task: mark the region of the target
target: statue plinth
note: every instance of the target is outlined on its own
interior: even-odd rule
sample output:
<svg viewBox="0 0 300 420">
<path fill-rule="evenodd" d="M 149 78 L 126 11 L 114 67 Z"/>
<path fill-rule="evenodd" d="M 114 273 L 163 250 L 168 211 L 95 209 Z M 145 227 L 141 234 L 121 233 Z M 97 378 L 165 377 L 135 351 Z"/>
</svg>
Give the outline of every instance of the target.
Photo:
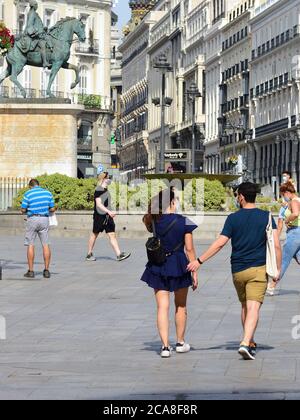
<svg viewBox="0 0 300 420">
<path fill-rule="evenodd" d="M 77 177 L 77 125 L 78 115 L 84 110 L 84 106 L 61 102 L 60 99 L 51 98 L 42 100 L 5 100 L 5 103 L 0 102 L 0 177 L 35 177 L 42 174 L 48 174 L 59 173 L 74 177 Z"/>
</svg>

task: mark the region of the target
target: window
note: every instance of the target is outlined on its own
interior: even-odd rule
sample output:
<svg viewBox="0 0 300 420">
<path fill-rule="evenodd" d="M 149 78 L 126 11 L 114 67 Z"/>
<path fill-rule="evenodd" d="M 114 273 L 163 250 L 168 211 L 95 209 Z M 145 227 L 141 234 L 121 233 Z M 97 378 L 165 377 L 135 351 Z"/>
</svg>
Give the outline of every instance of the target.
<svg viewBox="0 0 300 420">
<path fill-rule="evenodd" d="M 27 68 L 29 67 L 25 68 L 24 73 L 24 87 L 25 89 L 29 89 L 31 88 L 32 78 L 31 68 Z"/>
<path fill-rule="evenodd" d="M 44 13 L 44 26 L 48 28 L 49 28 L 53 25 L 54 25 L 53 19 L 54 13 L 54 11 L 50 9 L 46 9 Z"/>
<path fill-rule="evenodd" d="M 19 33 L 23 32 L 23 31 L 25 28 L 25 22 L 26 20 L 25 15 L 24 13 L 20 13 L 18 17 L 18 31 Z"/>
<path fill-rule="evenodd" d="M 80 94 L 87 94 L 88 92 L 88 69 L 86 66 L 82 66 L 80 69 L 80 77 L 79 90 Z"/>
</svg>

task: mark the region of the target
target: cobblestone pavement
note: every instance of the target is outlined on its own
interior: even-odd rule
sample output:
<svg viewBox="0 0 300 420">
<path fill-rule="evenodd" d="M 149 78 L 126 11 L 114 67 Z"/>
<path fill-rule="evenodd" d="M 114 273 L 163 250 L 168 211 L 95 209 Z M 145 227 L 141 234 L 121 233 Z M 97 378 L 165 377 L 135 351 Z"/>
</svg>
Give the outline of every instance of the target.
<svg viewBox="0 0 300 420">
<path fill-rule="evenodd" d="M 229 261 L 230 246 L 204 266 L 200 275 L 200 289 L 189 296 L 189 320 L 187 338 L 193 350 L 187 355 L 174 355 L 171 359 L 163 360 L 158 355 L 160 344 L 156 330 L 153 292 L 139 280 L 145 263 L 144 240 L 121 241 L 122 248 L 134 252 L 131 259 L 121 263 L 115 261 L 105 238 L 99 240 L 96 250 L 97 262 L 85 262 L 86 239 L 53 238 L 53 254 L 52 277 L 49 281 L 42 278 L 42 261 L 40 248 L 37 253 L 36 280 L 27 280 L 22 277 L 27 267 L 22 237 L 2 236 L 0 238 L 0 259 L 4 262 L 3 279 L 0 283 L 0 313 L 6 320 L 6 340 L 0 340 L 0 399 L 242 399 L 300 399 L 300 340 L 292 339 L 293 317 L 300 314 L 300 269 L 294 262 L 282 284 L 281 295 L 266 299 L 257 338 L 260 348 L 256 362 L 241 361 L 236 349 L 241 338 L 240 307 L 231 280 Z M 198 243 L 198 253 L 206 245 Z M 171 332 L 173 344 L 175 337 L 173 325 Z"/>
</svg>

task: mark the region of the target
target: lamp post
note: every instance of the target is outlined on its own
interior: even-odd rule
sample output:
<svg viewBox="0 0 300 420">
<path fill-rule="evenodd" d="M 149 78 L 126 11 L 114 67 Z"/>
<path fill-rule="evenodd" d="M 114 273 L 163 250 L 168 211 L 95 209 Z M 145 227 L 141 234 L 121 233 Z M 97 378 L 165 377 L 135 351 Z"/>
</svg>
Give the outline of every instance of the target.
<svg viewBox="0 0 300 420">
<path fill-rule="evenodd" d="M 168 62 L 166 55 L 162 54 L 155 62 L 153 66 L 156 69 L 161 72 L 161 92 L 162 90 L 161 98 L 154 98 L 152 102 L 157 106 L 161 105 L 161 125 L 160 148 L 159 172 L 164 174 L 165 170 L 164 160 L 165 150 L 165 107 L 171 106 L 172 102 L 171 98 L 166 97 L 166 73 L 172 71 L 172 67 Z"/>
<path fill-rule="evenodd" d="M 140 130 L 139 126 L 136 122 L 136 124 L 134 128 L 134 132 L 136 136 L 135 141 L 135 178 L 137 178 L 138 168 L 138 137 Z"/>
<path fill-rule="evenodd" d="M 195 124 L 196 110 L 195 108 L 196 98 L 202 97 L 202 96 L 198 89 L 197 85 L 193 82 L 190 86 L 186 93 L 187 94 L 189 99 L 192 103 L 192 150 L 191 169 L 191 173 L 195 173 L 195 161 L 196 139 Z"/>
<path fill-rule="evenodd" d="M 236 134 L 238 130 L 242 130 L 244 127 L 242 123 L 235 124 L 229 120 L 227 120 L 225 127 L 225 132 L 228 132 L 230 129 L 233 133 L 233 154 L 235 157 L 236 153 Z M 232 171 L 235 172 L 235 169 Z"/>
</svg>

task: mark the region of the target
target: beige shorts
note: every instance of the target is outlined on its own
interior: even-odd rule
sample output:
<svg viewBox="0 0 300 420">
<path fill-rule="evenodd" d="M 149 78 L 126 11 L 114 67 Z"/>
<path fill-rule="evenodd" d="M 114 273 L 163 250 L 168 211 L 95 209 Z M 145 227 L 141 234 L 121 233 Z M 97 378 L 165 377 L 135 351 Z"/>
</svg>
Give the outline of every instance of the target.
<svg viewBox="0 0 300 420">
<path fill-rule="evenodd" d="M 267 279 L 266 266 L 262 266 L 260 267 L 254 267 L 238 273 L 233 274 L 233 279 L 234 283 L 239 299 L 242 304 L 248 301 L 255 301 L 259 302 L 263 304 L 267 288 Z"/>
<path fill-rule="evenodd" d="M 36 217 L 32 216 L 34 217 L 29 217 L 26 222 L 26 224 L 25 243 L 24 241 L 25 246 L 34 245 L 35 241 L 37 237 L 38 236 L 43 246 L 45 245 L 49 245 L 49 218 L 47 217 Z"/>
</svg>

